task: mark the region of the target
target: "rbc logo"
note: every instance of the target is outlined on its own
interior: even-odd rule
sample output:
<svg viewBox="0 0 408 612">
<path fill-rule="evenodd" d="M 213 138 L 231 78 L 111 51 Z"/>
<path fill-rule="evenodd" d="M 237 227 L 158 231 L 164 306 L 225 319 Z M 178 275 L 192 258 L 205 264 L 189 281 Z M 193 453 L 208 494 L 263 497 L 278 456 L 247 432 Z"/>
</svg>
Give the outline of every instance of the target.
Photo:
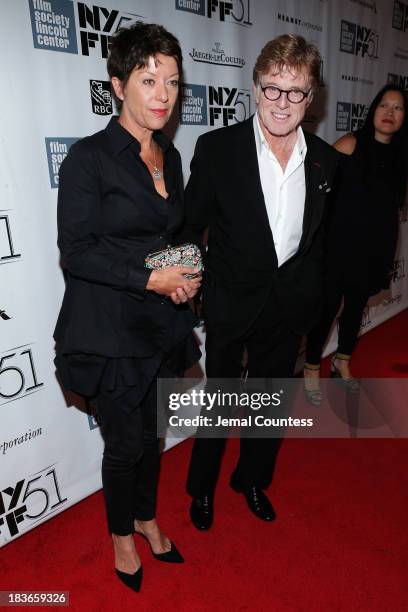
<svg viewBox="0 0 408 612">
<path fill-rule="evenodd" d="M 110 81 L 104 81 L 90 80 L 90 87 L 92 107 L 93 113 L 100 115 L 108 115 L 112 114 L 112 100 L 111 85 Z"/>
</svg>

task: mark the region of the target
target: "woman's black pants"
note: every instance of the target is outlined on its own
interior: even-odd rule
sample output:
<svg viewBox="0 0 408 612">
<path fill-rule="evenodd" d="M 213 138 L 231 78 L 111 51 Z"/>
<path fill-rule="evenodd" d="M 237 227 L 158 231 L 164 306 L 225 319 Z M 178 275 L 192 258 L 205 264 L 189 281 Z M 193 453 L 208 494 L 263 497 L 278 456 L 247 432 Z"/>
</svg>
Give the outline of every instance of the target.
<svg viewBox="0 0 408 612">
<path fill-rule="evenodd" d="M 351 356 L 356 344 L 364 310 L 370 295 L 367 288 L 348 283 L 341 273 L 333 272 L 327 279 L 325 296 L 322 314 L 317 324 L 308 335 L 306 350 L 306 363 L 313 365 L 320 364 L 323 348 L 343 298 L 344 303 L 342 311 L 338 321 L 338 342 L 337 353 L 347 356 Z"/>
<path fill-rule="evenodd" d="M 111 391 L 103 390 L 97 396 L 97 412 L 105 445 L 102 463 L 102 478 L 109 532 L 119 535 L 127 535 L 134 532 L 134 520 L 152 520 L 156 513 L 156 497 L 160 463 L 159 442 L 157 435 L 157 402 L 156 377 L 143 400 L 135 404 L 134 399 L 136 392 L 134 387 L 117 388 Z"/>
</svg>

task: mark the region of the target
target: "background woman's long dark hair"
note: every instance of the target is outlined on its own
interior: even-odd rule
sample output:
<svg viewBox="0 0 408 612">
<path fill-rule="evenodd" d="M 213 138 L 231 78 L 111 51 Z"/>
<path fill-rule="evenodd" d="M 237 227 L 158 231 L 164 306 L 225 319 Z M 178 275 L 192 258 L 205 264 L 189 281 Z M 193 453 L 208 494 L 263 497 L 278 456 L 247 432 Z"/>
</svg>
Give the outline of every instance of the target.
<svg viewBox="0 0 408 612">
<path fill-rule="evenodd" d="M 393 163 L 392 167 L 393 177 L 393 182 L 395 189 L 396 202 L 399 206 L 403 206 L 407 185 L 408 163 L 408 99 L 407 92 L 400 87 L 390 83 L 381 88 L 370 105 L 363 127 L 356 131 L 355 135 L 358 141 L 361 154 L 364 166 L 367 173 L 367 177 L 370 181 L 369 173 L 373 171 L 369 166 L 369 153 L 375 135 L 374 120 L 374 114 L 382 99 L 385 93 L 389 91 L 396 91 L 400 93 L 404 100 L 405 114 L 403 123 L 400 129 L 393 137 L 390 143 L 393 153 Z"/>
</svg>

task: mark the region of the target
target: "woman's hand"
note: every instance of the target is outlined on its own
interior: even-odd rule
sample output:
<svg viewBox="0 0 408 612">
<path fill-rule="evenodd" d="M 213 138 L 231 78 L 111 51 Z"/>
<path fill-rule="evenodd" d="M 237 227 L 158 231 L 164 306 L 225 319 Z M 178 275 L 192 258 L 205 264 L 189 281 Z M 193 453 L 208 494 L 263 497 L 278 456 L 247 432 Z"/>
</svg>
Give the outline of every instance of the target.
<svg viewBox="0 0 408 612">
<path fill-rule="evenodd" d="M 146 289 L 171 298 L 174 303 L 178 304 L 183 303 L 195 296 L 201 284 L 202 276 L 197 268 L 186 266 L 173 266 L 157 270 L 153 270 L 149 278 Z M 193 279 L 187 279 L 184 275 L 187 274 L 197 274 Z"/>
</svg>

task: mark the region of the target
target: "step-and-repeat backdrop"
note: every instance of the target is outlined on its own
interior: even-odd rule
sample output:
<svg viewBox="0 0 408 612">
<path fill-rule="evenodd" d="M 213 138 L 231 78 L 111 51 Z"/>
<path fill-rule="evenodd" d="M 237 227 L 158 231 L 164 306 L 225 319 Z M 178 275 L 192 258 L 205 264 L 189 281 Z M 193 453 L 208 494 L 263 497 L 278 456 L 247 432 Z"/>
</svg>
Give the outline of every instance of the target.
<svg viewBox="0 0 408 612">
<path fill-rule="evenodd" d="M 16 0 L 1 3 L 0 57 L 3 92 L 0 102 L 0 539 L 1 546 L 100 488 L 101 437 L 96 422 L 80 399 L 63 393 L 55 376 L 53 331 L 64 288 L 56 240 L 56 209 L 59 166 L 75 140 L 104 128 L 114 110 L 105 66 L 111 34 L 139 19 L 162 24 L 181 39 L 185 68 L 179 117 L 173 126 L 174 140 L 182 155 L 186 180 L 195 142 L 200 133 L 246 119 L 255 111 L 250 81 L 254 62 L 263 43 L 281 33 L 296 32 L 316 43 L 322 52 L 321 87 L 304 125 L 330 142 L 361 125 L 374 94 L 388 80 L 408 87 L 408 0 L 201 0 L 99 0 L 97 4 L 72 0 Z M 408 289 L 405 274 L 407 211 L 401 214 L 401 235 L 391 290 L 378 295 L 366 311 L 362 326 L 366 331 L 408 306 Z M 328 349 L 335 345 L 333 336 Z"/>
</svg>

